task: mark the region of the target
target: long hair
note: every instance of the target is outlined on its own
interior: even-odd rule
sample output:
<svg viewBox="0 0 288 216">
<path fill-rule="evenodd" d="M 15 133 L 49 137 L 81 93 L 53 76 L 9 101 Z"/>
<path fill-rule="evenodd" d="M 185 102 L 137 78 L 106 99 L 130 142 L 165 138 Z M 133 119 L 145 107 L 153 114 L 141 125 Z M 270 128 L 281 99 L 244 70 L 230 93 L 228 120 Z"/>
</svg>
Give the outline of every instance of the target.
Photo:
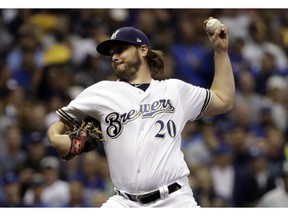
<svg viewBox="0 0 288 216">
<path fill-rule="evenodd" d="M 149 49 L 146 57 L 148 66 L 151 72 L 151 76 L 154 78 L 157 78 L 155 77 L 159 76 L 164 73 L 164 55 L 162 51 L 156 50 L 151 50 Z"/>
</svg>

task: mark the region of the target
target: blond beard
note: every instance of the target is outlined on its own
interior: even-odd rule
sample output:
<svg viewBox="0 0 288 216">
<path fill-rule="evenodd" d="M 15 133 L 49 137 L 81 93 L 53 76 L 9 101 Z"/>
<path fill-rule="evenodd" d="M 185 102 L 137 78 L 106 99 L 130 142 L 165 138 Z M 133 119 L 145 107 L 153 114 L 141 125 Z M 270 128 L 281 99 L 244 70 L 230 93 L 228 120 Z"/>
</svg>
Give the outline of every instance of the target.
<svg viewBox="0 0 288 216">
<path fill-rule="evenodd" d="M 136 50 L 132 59 L 125 62 L 124 61 L 124 66 L 122 69 L 118 69 L 117 64 L 117 63 L 112 62 L 112 66 L 115 72 L 116 77 L 122 80 L 127 80 L 127 81 L 133 78 L 139 70 L 141 65 L 142 64 L 141 59 L 137 51 Z"/>
</svg>

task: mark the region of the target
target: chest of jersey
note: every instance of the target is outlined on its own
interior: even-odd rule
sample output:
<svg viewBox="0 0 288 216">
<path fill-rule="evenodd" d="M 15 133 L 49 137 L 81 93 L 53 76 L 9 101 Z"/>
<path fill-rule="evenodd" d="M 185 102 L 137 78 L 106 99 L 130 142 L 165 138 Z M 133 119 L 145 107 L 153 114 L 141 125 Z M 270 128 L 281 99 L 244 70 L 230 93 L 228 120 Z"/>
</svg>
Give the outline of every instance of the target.
<svg viewBox="0 0 288 216">
<path fill-rule="evenodd" d="M 172 94 L 174 93 L 168 90 L 170 89 L 161 88 L 154 86 L 150 86 L 146 91 L 142 91 L 142 90 L 129 85 L 124 86 L 120 85 L 118 87 L 114 86 L 113 92 L 109 93 L 104 97 L 103 104 L 99 106 L 103 109 L 98 109 L 101 113 L 102 122 L 105 122 L 106 130 L 107 135 L 111 138 L 114 139 L 121 135 L 124 129 L 129 129 L 130 133 L 138 128 L 142 124 L 148 122 L 152 123 L 156 121 L 160 118 L 163 119 L 166 115 L 168 119 L 175 111 L 177 101 L 177 97 Z"/>
</svg>

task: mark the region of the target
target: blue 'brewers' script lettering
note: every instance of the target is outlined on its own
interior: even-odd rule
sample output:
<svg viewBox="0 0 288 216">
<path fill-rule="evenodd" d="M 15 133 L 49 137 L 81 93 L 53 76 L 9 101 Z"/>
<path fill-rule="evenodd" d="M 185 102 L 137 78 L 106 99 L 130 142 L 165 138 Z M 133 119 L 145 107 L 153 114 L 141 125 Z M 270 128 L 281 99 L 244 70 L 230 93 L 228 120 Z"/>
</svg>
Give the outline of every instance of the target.
<svg viewBox="0 0 288 216">
<path fill-rule="evenodd" d="M 106 132 L 112 138 L 117 138 L 121 133 L 125 124 L 129 122 L 134 120 L 140 116 L 142 116 L 142 118 L 152 118 L 156 115 L 160 113 L 173 113 L 175 108 L 174 107 L 171 100 L 167 99 L 161 99 L 159 100 L 154 102 L 150 104 L 142 104 L 140 105 L 138 110 L 133 109 L 125 113 L 121 114 L 117 112 L 113 112 L 107 115 L 105 119 L 105 121 L 108 125 Z"/>
</svg>

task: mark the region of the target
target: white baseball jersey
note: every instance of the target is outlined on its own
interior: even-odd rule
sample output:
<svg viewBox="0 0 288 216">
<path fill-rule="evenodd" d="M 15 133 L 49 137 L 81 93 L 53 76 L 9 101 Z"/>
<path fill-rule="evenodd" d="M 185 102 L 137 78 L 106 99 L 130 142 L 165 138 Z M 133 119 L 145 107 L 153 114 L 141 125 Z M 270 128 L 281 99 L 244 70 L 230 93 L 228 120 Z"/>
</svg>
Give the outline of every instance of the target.
<svg viewBox="0 0 288 216">
<path fill-rule="evenodd" d="M 121 81 L 101 81 L 87 88 L 66 106 L 62 109 L 74 118 L 79 120 L 89 115 L 97 119 L 101 122 L 102 131 L 105 139 L 104 146 L 109 166 L 112 181 L 115 187 L 133 194 L 154 190 L 177 180 L 184 176 L 189 175 L 189 170 L 184 160 L 184 156 L 180 149 L 181 145 L 181 132 L 187 121 L 197 119 L 208 105 L 212 94 L 209 90 L 189 84 L 177 79 L 170 79 L 162 81 L 152 80 L 146 92 L 125 82 Z"/>
</svg>

